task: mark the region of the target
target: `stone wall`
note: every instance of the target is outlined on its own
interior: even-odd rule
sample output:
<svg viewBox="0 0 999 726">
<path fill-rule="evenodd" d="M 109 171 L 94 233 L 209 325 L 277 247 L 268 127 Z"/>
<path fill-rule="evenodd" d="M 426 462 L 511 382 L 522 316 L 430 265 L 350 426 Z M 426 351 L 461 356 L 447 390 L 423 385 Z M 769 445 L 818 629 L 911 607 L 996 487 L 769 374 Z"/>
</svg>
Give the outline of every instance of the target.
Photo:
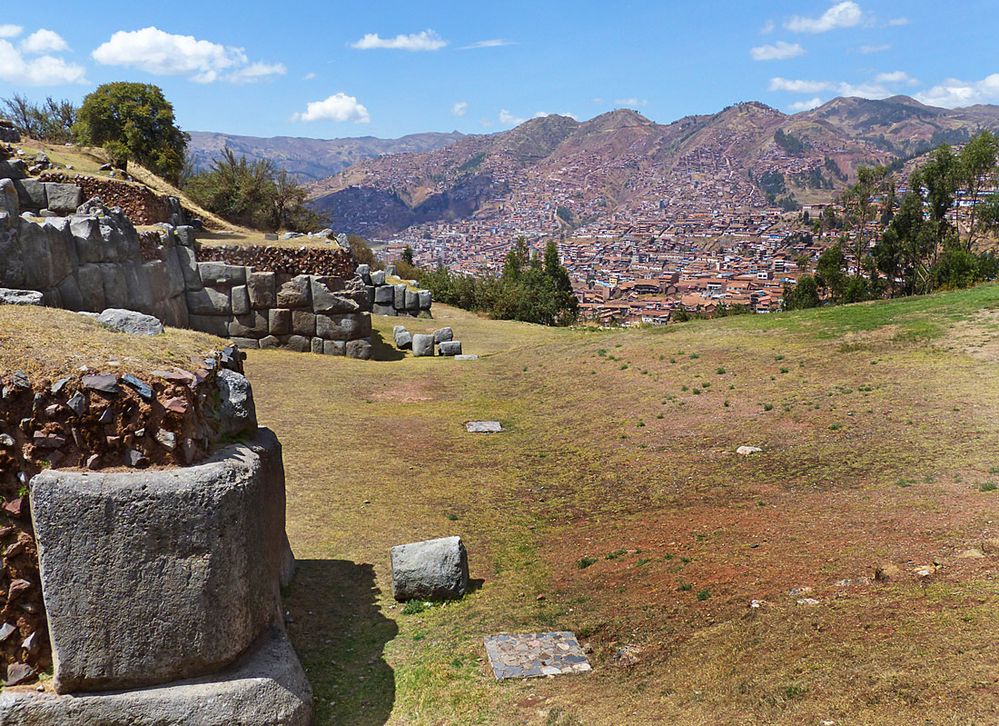
<svg viewBox="0 0 999 726">
<path fill-rule="evenodd" d="M 136 225 L 149 225 L 163 222 L 176 226 L 188 224 L 195 216 L 183 209 L 176 197 L 157 194 L 143 185 L 110 179 L 105 179 L 83 175 L 72 175 L 56 172 L 45 172 L 38 177 L 37 181 L 42 182 L 68 184 L 78 187 L 81 191 L 82 199 L 100 198 L 106 206 L 119 208 Z"/>
<path fill-rule="evenodd" d="M 299 351 L 366 359 L 371 357 L 371 323 L 366 292 L 360 280 L 269 272 L 257 272 L 252 268 L 218 262 L 197 262 L 197 281 L 189 285 L 187 296 L 190 326 L 197 330 L 231 338 L 243 348 L 271 348 L 284 347 Z"/>
<path fill-rule="evenodd" d="M 318 247 L 307 247 L 293 248 L 269 246 L 203 245 L 198 250 L 198 260 L 221 262 L 250 267 L 262 271 L 295 275 L 302 274 L 346 278 L 354 277 L 355 263 L 350 252 L 344 249 L 329 249 Z"/>
<path fill-rule="evenodd" d="M 366 286 L 366 291 L 371 304 L 371 310 L 374 314 L 392 316 L 431 317 L 432 297 L 429 290 L 413 290 L 405 283 L 393 284 L 386 282 L 386 271 L 371 271 L 368 265 L 358 265 L 357 274 Z"/>
<path fill-rule="evenodd" d="M 218 248 L 196 247 L 193 227 L 164 225 L 160 231 L 139 235 L 125 213 L 92 199 L 69 216 L 47 218 L 40 222 L 20 217 L 20 180 L 0 180 L 0 287 L 40 291 L 46 305 L 80 311 L 99 312 L 107 308 L 124 308 L 155 316 L 169 326 L 191 328 L 236 340 L 244 348 L 288 348 L 292 350 L 367 359 L 371 354 L 371 289 L 353 274 L 352 257 L 343 251 L 324 258 L 322 268 L 343 272 L 343 276 L 302 274 L 289 262 L 290 271 L 267 271 L 244 265 L 198 259 L 204 251 Z M 24 180 L 45 193 L 49 183 Z"/>
</svg>

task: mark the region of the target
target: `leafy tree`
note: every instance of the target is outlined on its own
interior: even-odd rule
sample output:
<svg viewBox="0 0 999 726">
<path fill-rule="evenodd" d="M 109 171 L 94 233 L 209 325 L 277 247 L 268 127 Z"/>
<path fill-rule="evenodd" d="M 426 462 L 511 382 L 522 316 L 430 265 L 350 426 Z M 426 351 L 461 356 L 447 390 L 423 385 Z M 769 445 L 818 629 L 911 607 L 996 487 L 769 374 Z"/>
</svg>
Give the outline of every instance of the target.
<svg viewBox="0 0 999 726">
<path fill-rule="evenodd" d="M 983 190 L 987 188 L 995 189 L 999 184 L 999 139 L 990 131 L 984 130 L 970 140 L 960 152 L 958 160 L 959 169 L 958 173 L 963 187 L 970 202 L 967 239 L 964 247 L 970 251 L 980 229 L 976 217 Z M 960 237 L 960 228 L 957 233 Z"/>
<path fill-rule="evenodd" d="M 414 265 L 414 254 L 411 246 L 406 245 L 402 253 L 401 257 L 401 261 L 409 265 Z"/>
<path fill-rule="evenodd" d="M 841 243 L 837 243 L 823 251 L 816 264 L 816 282 L 822 287 L 827 289 L 833 302 L 837 303 L 841 301 L 847 282 L 847 276 L 844 270 L 846 262 Z"/>
<path fill-rule="evenodd" d="M 123 148 L 127 153 L 126 160 L 134 160 L 173 183 L 178 183 L 184 163 L 184 156 L 189 137 L 177 127 L 172 105 L 165 99 L 160 88 L 149 84 L 117 82 L 102 85 L 85 97 L 72 130 L 79 144 L 105 147 L 110 144 L 121 144 L 115 150 L 120 162 Z"/>
<path fill-rule="evenodd" d="M 795 285 L 785 285 L 784 294 L 784 309 L 789 310 L 794 310 L 818 307 L 820 303 L 819 287 L 815 277 L 811 275 L 802 275 Z"/>
<path fill-rule="evenodd" d="M 21 135 L 34 139 L 56 143 L 65 143 L 72 139 L 72 127 L 76 119 L 77 109 L 73 103 L 67 100 L 57 101 L 48 96 L 43 104 L 34 104 L 25 97 L 15 93 L 11 98 L 3 99 L 4 114 L 12 121 Z"/>
</svg>

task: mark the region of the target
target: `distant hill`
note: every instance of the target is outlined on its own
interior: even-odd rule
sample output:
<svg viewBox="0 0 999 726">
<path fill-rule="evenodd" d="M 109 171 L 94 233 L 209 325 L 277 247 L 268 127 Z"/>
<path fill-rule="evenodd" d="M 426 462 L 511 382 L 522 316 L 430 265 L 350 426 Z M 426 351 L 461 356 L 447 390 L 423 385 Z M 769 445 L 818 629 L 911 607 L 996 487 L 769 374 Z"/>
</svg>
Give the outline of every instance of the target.
<svg viewBox="0 0 999 726">
<path fill-rule="evenodd" d="M 196 170 L 201 171 L 210 167 L 212 162 L 221 155 L 222 150 L 227 147 L 250 160 L 267 159 L 294 176 L 300 182 L 313 181 L 331 176 L 356 163 L 388 154 L 429 152 L 449 145 L 464 137 L 459 133 L 422 133 L 405 136 L 398 139 L 383 139 L 372 137 L 362 137 L 324 140 L 320 139 L 289 137 L 265 138 L 196 131 L 190 133 L 191 139 L 189 149 Z"/>
<path fill-rule="evenodd" d="M 329 214 L 333 228 L 375 236 L 394 235 L 414 225 L 472 219 L 502 222 L 515 218 L 548 215 L 557 224 L 572 226 L 614 215 L 638 218 L 661 203 L 697 212 L 698 199 L 718 198 L 717 208 L 781 203 L 826 201 L 853 179 L 859 166 L 915 156 L 942 142 L 961 143 L 982 127 L 999 130 L 999 106 L 980 106 L 951 110 L 926 106 L 908 97 L 898 96 L 883 100 L 837 98 L 813 110 L 791 116 L 757 102 L 739 103 L 712 115 L 688 116 L 669 124 L 658 124 L 631 110 L 616 110 L 583 122 L 559 115 L 533 119 L 511 130 L 489 135 L 468 135 L 434 151 L 391 155 L 362 161 L 310 187 L 314 208 Z"/>
</svg>

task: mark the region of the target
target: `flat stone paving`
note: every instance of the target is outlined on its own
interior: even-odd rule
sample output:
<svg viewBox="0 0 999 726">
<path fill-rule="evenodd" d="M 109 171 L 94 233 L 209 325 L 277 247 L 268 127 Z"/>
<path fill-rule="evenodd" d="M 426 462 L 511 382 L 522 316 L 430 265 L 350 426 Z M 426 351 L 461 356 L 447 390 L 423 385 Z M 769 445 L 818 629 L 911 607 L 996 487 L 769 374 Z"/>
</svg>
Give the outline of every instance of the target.
<svg viewBox="0 0 999 726">
<path fill-rule="evenodd" d="M 589 672 L 591 667 L 574 634 L 568 631 L 525 634 L 500 634 L 484 638 L 485 649 L 496 679 L 527 678 Z"/>
<path fill-rule="evenodd" d="M 470 421 L 465 424 L 467 432 L 474 433 L 495 433 L 502 432 L 503 430 L 501 423 L 497 421 Z"/>
</svg>

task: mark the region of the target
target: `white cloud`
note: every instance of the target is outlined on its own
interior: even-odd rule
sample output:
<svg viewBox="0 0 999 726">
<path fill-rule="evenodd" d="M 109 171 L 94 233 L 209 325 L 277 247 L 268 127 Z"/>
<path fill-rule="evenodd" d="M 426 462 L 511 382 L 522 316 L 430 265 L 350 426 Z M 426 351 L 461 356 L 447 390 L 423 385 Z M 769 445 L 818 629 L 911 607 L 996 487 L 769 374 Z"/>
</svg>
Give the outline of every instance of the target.
<svg viewBox="0 0 999 726">
<path fill-rule="evenodd" d="M 382 38 L 376 33 L 370 33 L 365 35 L 359 40 L 352 44 L 351 47 L 362 50 L 379 49 L 391 49 L 411 51 L 436 51 L 446 46 L 447 42 L 432 30 L 426 30 L 418 33 L 408 34 L 400 34 L 392 38 Z"/>
<path fill-rule="evenodd" d="M 513 126 L 519 125 L 525 122 L 527 119 L 514 116 L 506 109 L 501 109 L 498 117 L 501 124 Z"/>
<path fill-rule="evenodd" d="M 771 78 L 769 86 L 769 91 L 780 91 L 796 93 L 816 93 L 833 89 L 835 85 L 829 82 L 823 81 L 797 80 L 787 79 L 779 77 Z"/>
<path fill-rule="evenodd" d="M 488 39 L 479 41 L 460 47 L 459 50 L 463 50 L 487 48 L 502 47 L 516 44 L 512 41 L 498 38 L 496 39 Z"/>
<path fill-rule="evenodd" d="M 629 97 L 625 98 L 614 99 L 614 104 L 618 106 L 629 107 L 641 107 L 647 105 L 648 101 L 646 99 L 642 99 L 635 97 Z"/>
<path fill-rule="evenodd" d="M 460 117 L 464 116 L 467 112 L 469 104 L 465 101 L 458 101 L 453 104 L 452 109 L 452 114 L 455 116 Z"/>
<path fill-rule="evenodd" d="M 858 48 L 858 52 L 862 54 L 871 54 L 883 52 L 891 49 L 891 44 L 872 44 L 870 45 L 863 45 Z"/>
<path fill-rule="evenodd" d="M 60 58 L 49 55 L 39 56 L 26 60 L 18 50 L 6 40 L 0 40 L 0 79 L 15 84 L 38 86 L 60 85 L 86 83 L 85 70 L 81 65 L 69 63 Z"/>
<path fill-rule="evenodd" d="M 578 121 L 577 115 L 567 111 L 556 114 L 551 113 L 543 111 L 539 111 L 534 114 L 533 118 L 542 118 L 554 115 L 556 115 L 568 117 Z"/>
<path fill-rule="evenodd" d="M 808 111 L 818 107 L 824 103 L 820 97 L 815 97 L 810 99 L 798 101 L 791 103 L 790 107 L 793 111 L 798 112 Z"/>
<path fill-rule="evenodd" d="M 785 23 L 785 27 L 793 32 L 822 33 L 835 29 L 853 27 L 860 24 L 863 19 L 863 14 L 858 4 L 850 0 L 846 0 L 832 6 L 818 18 L 795 16 Z"/>
<path fill-rule="evenodd" d="M 288 71 L 282 63 L 270 64 L 257 62 L 241 68 L 225 77 L 225 79 L 235 83 L 253 83 L 261 80 L 265 80 L 274 76 L 283 75 Z"/>
<path fill-rule="evenodd" d="M 781 60 L 797 57 L 804 55 L 805 51 L 803 47 L 797 43 L 789 43 L 785 41 L 779 41 L 774 44 L 769 44 L 752 48 L 750 52 L 752 59 L 758 61 Z"/>
<path fill-rule="evenodd" d="M 892 72 L 879 73 L 875 78 L 876 83 L 891 84 L 895 84 L 913 86 L 918 85 L 918 80 L 914 78 L 904 71 L 896 71 Z"/>
<path fill-rule="evenodd" d="M 339 122 L 353 121 L 357 123 L 366 123 L 370 122 L 370 116 L 366 107 L 358 101 L 356 97 L 340 92 L 320 101 L 309 102 L 304 113 L 295 113 L 291 120 L 309 122 L 325 120 Z"/>
<path fill-rule="evenodd" d="M 969 82 L 956 79 L 948 79 L 924 92 L 915 95 L 916 99 L 925 104 L 948 108 L 953 108 L 985 103 L 994 103 L 999 102 L 999 73 L 993 73 L 981 80 Z"/>
<path fill-rule="evenodd" d="M 773 20 L 767 20 L 761 28 L 759 33 L 765 35 L 774 31 L 776 26 Z"/>
<path fill-rule="evenodd" d="M 93 51 L 92 56 L 98 63 L 111 66 L 132 67 L 156 75 L 181 75 L 199 83 L 209 83 L 222 80 L 238 83 L 246 83 L 285 73 L 287 69 L 281 64 L 251 63 L 243 48 L 226 46 L 186 35 L 171 34 L 151 26 L 135 31 L 116 31 L 109 40 Z"/>
<path fill-rule="evenodd" d="M 36 31 L 23 40 L 20 45 L 22 51 L 31 54 L 39 54 L 51 52 L 57 53 L 70 50 L 65 40 L 56 32 L 44 28 Z"/>
<path fill-rule="evenodd" d="M 16 37 L 23 32 L 23 27 L 18 25 L 10 24 L 0 24 L 0 38 L 9 38 Z"/>
<path fill-rule="evenodd" d="M 308 72 L 303 76 L 303 80 L 308 81 L 313 80 L 317 78 L 317 74 L 314 72 Z"/>
<path fill-rule="evenodd" d="M 907 17 L 899 17 L 888 20 L 887 25 L 894 27 L 909 25 L 910 21 Z"/>
</svg>

